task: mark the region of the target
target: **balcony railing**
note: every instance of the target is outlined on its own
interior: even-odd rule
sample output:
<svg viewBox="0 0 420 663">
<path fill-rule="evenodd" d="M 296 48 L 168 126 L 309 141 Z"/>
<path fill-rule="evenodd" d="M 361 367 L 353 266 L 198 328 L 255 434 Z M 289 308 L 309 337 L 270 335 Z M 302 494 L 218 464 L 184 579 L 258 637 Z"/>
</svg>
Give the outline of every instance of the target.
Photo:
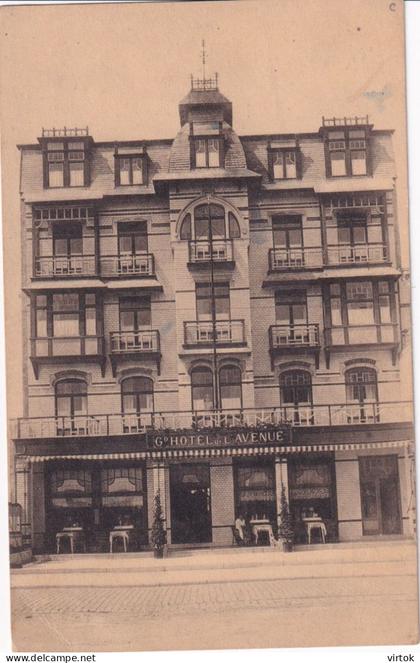
<svg viewBox="0 0 420 663">
<path fill-rule="evenodd" d="M 320 346 L 319 328 L 319 324 L 299 324 L 295 325 L 272 325 L 269 329 L 269 336 L 270 350 L 275 350 L 292 347 L 312 347 L 316 348 Z"/>
<path fill-rule="evenodd" d="M 155 271 L 154 258 L 153 254 L 143 253 L 145 254 L 134 254 L 114 256 L 102 256 L 100 261 L 101 267 L 101 275 L 107 277 L 124 276 L 151 277 L 155 275 Z"/>
<path fill-rule="evenodd" d="M 110 334 L 110 347 L 111 353 L 119 354 L 120 353 L 155 353 L 160 352 L 160 338 L 158 330 L 149 330 L 145 331 L 134 331 L 112 332 Z"/>
<path fill-rule="evenodd" d="M 331 265 L 337 265 L 348 264 L 353 265 L 383 263 L 388 261 L 388 257 L 387 246 L 382 243 L 376 243 L 374 244 L 342 245 L 329 245 L 327 250 L 328 252 L 328 263 Z"/>
<path fill-rule="evenodd" d="M 382 324 L 370 324 L 350 326 L 341 326 L 325 328 L 325 346 L 330 347 L 348 345 L 381 344 L 398 344 L 398 325 L 391 323 L 384 323 Z"/>
<path fill-rule="evenodd" d="M 283 271 L 287 271 L 322 268 L 323 264 L 323 255 L 321 247 L 313 248 L 302 247 L 300 248 L 282 248 L 277 247 L 269 249 L 269 272 Z"/>
<path fill-rule="evenodd" d="M 221 345 L 245 344 L 245 335 L 244 320 L 217 320 L 214 327 L 212 321 L 190 321 L 184 322 L 184 346 L 211 345 L 215 342 Z"/>
<path fill-rule="evenodd" d="M 376 424 L 381 423 L 411 423 L 413 416 L 411 401 L 395 401 L 382 403 L 335 404 L 323 405 L 294 405 L 261 409 L 173 412 L 144 412 L 137 414 L 82 415 L 71 417 L 45 417 L 13 419 L 11 432 L 13 439 L 32 439 L 63 437 L 87 437 L 121 435 L 146 432 L 150 430 L 171 430 L 240 427 L 258 427 L 289 424 L 294 427 L 313 426 L 336 426 Z"/>
<path fill-rule="evenodd" d="M 70 356 L 79 357 L 85 357 L 103 355 L 104 349 L 104 338 L 101 336 L 78 336 L 72 337 L 41 337 L 31 338 L 31 359 L 42 359 L 66 357 Z"/>
<path fill-rule="evenodd" d="M 214 263 L 226 263 L 233 262 L 233 240 L 229 239 L 218 239 L 213 241 L 207 240 L 193 240 L 189 241 L 189 262 L 193 264 L 209 264 L 212 259 Z"/>
<path fill-rule="evenodd" d="M 322 123 L 324 127 L 346 126 L 369 125 L 369 118 L 367 114 L 366 116 L 362 116 L 338 117 L 328 118 L 322 117 Z"/>
<path fill-rule="evenodd" d="M 36 257 L 34 264 L 34 277 L 49 277 L 58 276 L 62 277 L 73 276 L 92 276 L 96 274 L 96 263 L 94 255 L 77 255 L 79 256 L 58 257 L 48 256 Z"/>
</svg>

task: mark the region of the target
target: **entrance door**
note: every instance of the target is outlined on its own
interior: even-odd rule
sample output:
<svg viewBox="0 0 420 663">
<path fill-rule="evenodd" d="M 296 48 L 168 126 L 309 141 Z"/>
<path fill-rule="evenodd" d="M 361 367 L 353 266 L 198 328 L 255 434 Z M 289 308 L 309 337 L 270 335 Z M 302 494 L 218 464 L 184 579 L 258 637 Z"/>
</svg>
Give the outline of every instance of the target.
<svg viewBox="0 0 420 663">
<path fill-rule="evenodd" d="M 399 489 L 398 466 L 397 456 L 374 456 L 359 458 L 363 529 L 364 535 L 387 534 L 401 534 L 401 523 Z"/>
<path fill-rule="evenodd" d="M 171 505 L 172 543 L 201 543 L 212 542 L 211 524 L 210 481 L 209 465 L 200 465 L 190 464 L 188 465 L 173 465 L 170 469 Z"/>
</svg>

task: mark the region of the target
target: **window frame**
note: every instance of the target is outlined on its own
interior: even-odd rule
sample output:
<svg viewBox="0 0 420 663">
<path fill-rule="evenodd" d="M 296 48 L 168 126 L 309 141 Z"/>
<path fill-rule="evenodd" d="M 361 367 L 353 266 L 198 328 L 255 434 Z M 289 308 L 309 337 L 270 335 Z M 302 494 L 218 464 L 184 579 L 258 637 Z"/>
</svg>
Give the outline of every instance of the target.
<svg viewBox="0 0 420 663">
<path fill-rule="evenodd" d="M 370 126 L 366 125 L 353 125 L 349 126 L 341 126 L 329 127 L 324 130 L 324 145 L 326 172 L 327 178 L 350 177 L 364 177 L 372 175 L 371 158 L 371 145 Z M 361 151 L 365 152 L 365 173 L 353 173 L 353 165 L 352 154 Z M 345 172 L 341 174 L 333 174 L 331 154 L 340 152 L 344 153 L 344 168 Z M 356 132 L 360 133 L 364 132 L 364 137 L 356 137 L 351 135 Z M 364 142 L 364 146 L 357 146 L 351 145 L 356 142 Z M 334 146 L 335 143 L 344 143 L 343 147 Z M 342 134 L 341 138 L 332 134 Z"/>
<path fill-rule="evenodd" d="M 226 281 L 220 282 L 216 281 L 214 284 L 214 288 L 222 287 L 227 289 L 227 294 L 224 294 L 218 297 L 216 291 L 214 292 L 215 308 L 215 315 L 216 321 L 231 321 L 230 283 Z M 212 312 L 210 312 L 210 318 L 208 319 L 199 317 L 199 309 L 198 302 L 201 301 L 212 301 L 211 282 L 196 282 L 195 287 L 196 319 L 196 323 L 205 322 L 212 322 Z M 219 317 L 217 314 L 216 303 L 218 299 L 222 300 L 226 299 L 228 302 L 228 312 L 227 317 Z M 200 288 L 209 288 L 210 292 L 209 295 L 199 295 Z"/>
<path fill-rule="evenodd" d="M 79 334 L 74 336 L 74 338 L 87 337 L 95 338 L 101 336 L 101 317 L 100 313 L 101 303 L 98 293 L 90 292 L 77 293 L 79 305 L 77 310 L 62 311 L 65 313 L 78 313 Z M 51 338 L 62 338 L 64 337 L 54 335 L 54 313 L 59 313 L 59 311 L 54 311 L 53 304 L 53 295 L 66 294 L 62 292 L 50 292 L 48 293 L 40 293 L 34 294 L 31 304 L 32 322 L 32 336 L 34 339 Z M 37 331 L 37 313 L 40 309 L 46 311 L 46 324 L 47 336 L 38 336 Z M 87 322 L 86 311 L 90 309 L 95 309 L 95 318 L 96 334 L 86 334 Z M 93 295 L 95 298 L 95 304 L 93 305 L 88 302 L 86 298 Z M 45 297 L 45 303 L 39 304 L 37 300 L 38 297 Z M 67 336 L 63 338 L 73 338 Z"/>
<path fill-rule="evenodd" d="M 129 416 L 131 415 L 139 417 L 143 414 L 153 414 L 155 410 L 154 407 L 154 383 L 152 379 L 146 376 L 140 375 L 135 376 L 128 376 L 121 380 L 121 387 L 120 391 L 121 397 L 121 414 Z M 138 379 L 145 380 L 151 387 L 150 391 L 128 391 L 124 392 L 124 384 L 130 380 L 135 380 Z M 136 411 L 135 413 L 125 412 L 124 407 L 124 395 L 135 396 Z M 150 410 L 142 410 L 139 406 L 139 397 L 143 394 L 151 394 L 151 404 L 152 406 Z"/>
<path fill-rule="evenodd" d="M 117 233 L 118 255 L 119 258 L 129 255 L 133 256 L 148 255 L 148 250 L 149 237 L 148 230 L 148 225 L 147 221 L 120 221 L 117 225 Z M 124 237 L 129 237 L 131 240 L 131 252 L 129 253 L 121 250 L 121 244 L 120 240 Z M 144 237 L 146 246 L 144 251 L 139 252 L 136 251 L 135 243 L 136 237 Z M 144 228 L 144 231 L 138 228 Z"/>
<path fill-rule="evenodd" d="M 88 416 L 88 392 L 87 385 L 86 381 L 80 378 L 64 378 L 66 379 L 61 379 L 56 382 L 54 390 L 54 394 L 55 416 L 56 418 L 63 417 L 63 418 L 68 417 L 72 419 L 76 416 Z M 74 394 L 74 393 L 62 395 L 57 394 L 57 389 L 60 385 L 65 383 L 69 383 L 83 385 L 84 387 L 84 394 L 81 389 L 80 393 Z M 62 415 L 58 414 L 58 398 L 69 398 L 70 404 L 70 415 Z M 74 406 L 74 397 L 85 397 L 85 405 L 86 413 L 82 415 L 75 415 Z"/>
<path fill-rule="evenodd" d="M 220 409 L 223 410 L 222 387 L 240 387 L 240 404 L 239 409 L 242 410 L 243 406 L 243 400 L 242 377 L 242 372 L 239 366 L 232 364 L 224 364 L 218 368 L 218 377 L 219 399 Z M 238 373 L 239 377 L 239 381 L 222 382 L 222 372 L 226 370 L 230 370 L 235 369 Z M 228 408 L 231 410 L 237 408 Z"/>
<path fill-rule="evenodd" d="M 288 181 L 302 179 L 301 154 L 300 148 L 298 145 L 294 146 L 275 147 L 270 145 L 268 147 L 268 162 L 270 179 L 274 182 Z M 296 175 L 293 177 L 287 177 L 287 170 L 286 157 L 287 153 L 294 153 L 295 169 Z M 274 166 L 274 161 L 276 156 L 281 156 L 283 172 L 283 177 L 275 177 Z"/>
<path fill-rule="evenodd" d="M 281 372 L 279 377 L 280 399 L 281 407 L 299 409 L 300 405 L 312 408 L 313 406 L 313 392 L 312 375 L 308 370 L 302 369 L 289 369 Z M 307 383 L 292 385 L 288 385 L 282 384 L 286 376 L 290 375 L 304 375 L 308 381 Z M 301 401 L 296 398 L 296 390 L 302 386 L 307 387 L 310 395 L 310 400 L 306 402 Z M 283 388 L 292 389 L 294 395 L 293 402 L 285 402 Z"/>
<path fill-rule="evenodd" d="M 378 344 L 382 342 L 381 328 L 383 325 L 395 327 L 397 323 L 397 305 L 395 288 L 392 280 L 383 277 L 378 279 L 371 279 L 367 278 L 359 279 L 347 279 L 344 281 L 332 281 L 326 287 L 326 296 L 324 300 L 326 319 L 330 328 L 343 329 L 345 336 L 345 343 L 348 344 L 349 329 L 366 326 L 371 327 L 376 327 L 377 332 L 376 336 Z M 350 283 L 367 283 L 371 284 L 372 290 L 372 299 L 360 300 L 361 301 L 372 301 L 373 305 L 373 323 L 368 325 L 360 324 L 349 324 L 348 307 L 348 303 L 356 300 L 348 300 L 346 286 Z M 332 319 L 332 308 L 331 303 L 333 299 L 340 301 L 340 306 L 341 324 L 333 324 Z M 382 322 L 381 317 L 380 299 L 386 297 L 388 298 L 389 318 L 390 322 Z M 340 294 L 332 295 L 331 293 L 332 285 L 339 289 Z M 385 289 L 380 287 L 385 285 Z"/>
<path fill-rule="evenodd" d="M 152 325 L 151 312 L 151 301 L 150 296 L 143 296 L 139 295 L 137 296 L 123 296 L 119 297 L 119 329 L 122 334 L 124 331 L 137 332 L 147 329 L 151 329 Z M 131 330 L 121 330 L 121 313 L 125 312 L 130 312 L 134 313 L 134 328 Z M 149 322 L 146 324 L 139 324 L 140 311 L 147 311 L 149 315 Z"/>
<path fill-rule="evenodd" d="M 148 182 L 147 155 L 144 148 L 136 152 L 124 152 L 122 149 L 121 152 L 116 150 L 114 156 L 114 168 L 115 186 L 127 187 L 136 186 L 146 186 Z M 141 164 L 142 182 L 133 182 L 133 162 L 136 160 L 140 160 Z M 121 183 L 121 165 L 124 160 L 129 160 L 129 182 L 125 183 Z"/>
<path fill-rule="evenodd" d="M 90 178 L 89 139 L 82 137 L 60 137 L 55 140 L 51 138 L 42 139 L 43 166 L 44 174 L 44 188 L 52 189 L 88 187 L 90 183 Z M 50 181 L 50 163 L 62 163 L 62 183 L 58 185 L 52 185 Z M 83 164 L 82 173 L 83 171 L 82 183 L 72 184 L 71 171 L 71 164 Z M 62 155 L 62 159 L 50 159 L 50 155 L 58 155 Z M 72 158 L 77 154 L 79 158 Z"/>
<path fill-rule="evenodd" d="M 220 134 L 216 134 L 212 135 L 190 135 L 190 158 L 191 168 L 199 170 L 203 169 L 224 168 L 225 164 L 224 136 Z M 209 141 L 217 141 L 218 147 L 219 163 L 215 166 L 210 165 L 209 152 Z M 203 141 L 205 148 L 205 165 L 201 166 L 197 165 L 196 152 L 197 152 L 196 145 L 198 141 Z"/>
</svg>

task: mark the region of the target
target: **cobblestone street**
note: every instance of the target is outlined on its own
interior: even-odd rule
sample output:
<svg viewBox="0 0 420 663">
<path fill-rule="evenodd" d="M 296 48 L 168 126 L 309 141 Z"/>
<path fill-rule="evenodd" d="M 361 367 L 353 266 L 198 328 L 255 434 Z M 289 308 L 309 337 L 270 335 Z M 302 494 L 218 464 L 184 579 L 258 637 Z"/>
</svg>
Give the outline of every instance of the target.
<svg viewBox="0 0 420 663">
<path fill-rule="evenodd" d="M 118 586 L 116 575 L 97 571 L 95 586 L 80 586 L 81 574 L 67 573 L 66 586 L 59 586 L 64 574 L 55 574 L 55 586 L 45 586 L 45 579 L 52 580 L 50 575 L 39 573 L 38 586 L 15 587 L 12 592 L 15 648 L 21 651 L 28 650 L 99 651 L 237 647 L 272 647 L 411 643 L 417 640 L 417 586 L 414 565 L 406 560 L 394 563 L 385 576 L 380 574 L 385 566 L 379 562 L 343 564 L 341 576 L 334 572 L 328 575 L 329 564 L 312 564 L 312 577 L 299 577 L 306 567 L 295 564 L 282 570 L 292 577 L 270 578 L 271 567 L 267 565 L 265 578 L 249 580 L 253 569 L 242 568 L 243 578 L 233 582 L 212 580 L 213 569 L 201 570 L 202 580 L 192 580 L 184 573 L 184 582 L 170 580 L 173 576 L 160 573 L 160 584 L 147 585 L 147 573 L 120 572 L 123 585 Z M 16 576 L 24 583 L 29 573 Z M 85 579 L 86 585 L 91 577 L 90 573 Z M 73 576 L 75 586 L 69 585 Z"/>
</svg>

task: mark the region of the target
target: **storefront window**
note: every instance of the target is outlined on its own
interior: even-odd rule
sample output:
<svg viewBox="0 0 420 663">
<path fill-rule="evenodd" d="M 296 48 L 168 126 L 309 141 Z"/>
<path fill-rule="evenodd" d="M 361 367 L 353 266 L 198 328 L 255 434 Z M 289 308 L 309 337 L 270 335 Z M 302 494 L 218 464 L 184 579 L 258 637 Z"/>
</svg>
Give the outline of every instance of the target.
<svg viewBox="0 0 420 663">
<path fill-rule="evenodd" d="M 296 542 L 308 543 L 308 534 L 305 520 L 312 517 L 321 519 L 327 529 L 327 540 L 335 540 L 337 533 L 335 482 L 333 459 L 315 459 L 311 460 L 307 459 L 300 460 L 296 459 L 288 463 L 289 492 L 290 507 L 295 525 Z"/>
<path fill-rule="evenodd" d="M 234 465 L 235 488 L 236 498 L 236 515 L 242 514 L 246 520 L 269 520 L 274 528 L 276 525 L 276 495 L 275 484 L 274 463 L 239 463 Z"/>
</svg>

